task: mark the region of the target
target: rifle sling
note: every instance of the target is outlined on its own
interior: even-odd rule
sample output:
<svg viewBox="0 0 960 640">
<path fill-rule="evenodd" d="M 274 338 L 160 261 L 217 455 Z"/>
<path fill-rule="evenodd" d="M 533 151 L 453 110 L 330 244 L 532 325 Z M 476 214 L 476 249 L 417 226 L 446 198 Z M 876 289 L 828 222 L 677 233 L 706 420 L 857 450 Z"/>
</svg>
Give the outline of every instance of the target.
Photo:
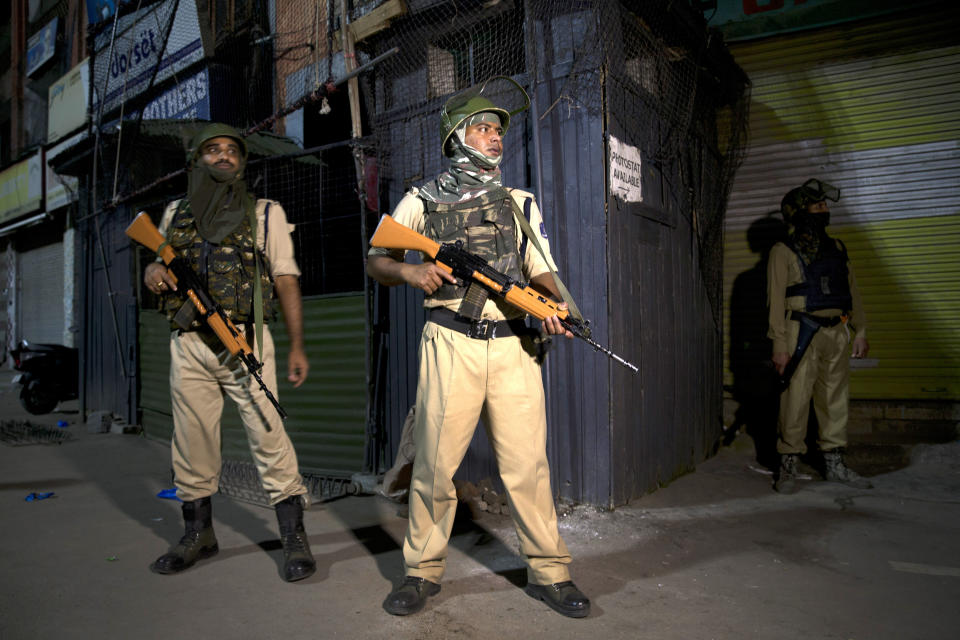
<svg viewBox="0 0 960 640">
<path fill-rule="evenodd" d="M 523 212 L 521 212 L 511 193 L 510 200 L 513 210 L 515 218 L 524 234 L 531 242 L 543 258 L 551 274 L 564 302 L 566 302 L 571 316 L 576 320 L 583 323 L 584 319 L 572 296 L 552 266 L 550 261 L 545 254 L 529 222 Z M 529 208 L 532 198 L 527 198 L 525 205 L 525 209 Z"/>
</svg>

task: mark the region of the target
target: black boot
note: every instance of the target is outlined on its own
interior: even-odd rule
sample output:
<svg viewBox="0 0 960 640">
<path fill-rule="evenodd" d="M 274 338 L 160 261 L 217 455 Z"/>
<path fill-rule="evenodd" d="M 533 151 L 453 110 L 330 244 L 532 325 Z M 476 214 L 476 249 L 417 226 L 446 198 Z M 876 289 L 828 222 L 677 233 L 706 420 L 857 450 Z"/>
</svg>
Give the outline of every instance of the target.
<svg viewBox="0 0 960 640">
<path fill-rule="evenodd" d="M 316 564 L 311 552 L 303 524 L 303 500 L 300 495 L 289 497 L 275 505 L 280 532 L 284 556 L 283 576 L 286 581 L 291 582 L 303 579 L 312 575 L 316 569 Z"/>
<path fill-rule="evenodd" d="M 399 586 L 389 594 L 383 605 L 385 610 L 392 615 L 403 616 L 415 613 L 421 610 L 429 597 L 438 594 L 441 589 L 441 585 L 419 577 L 405 576 Z"/>
<path fill-rule="evenodd" d="M 871 482 L 848 467 L 843 460 L 842 450 L 838 449 L 823 452 L 825 469 L 825 480 L 833 482 L 839 482 L 858 489 L 870 489 L 874 487 Z"/>
<path fill-rule="evenodd" d="M 558 583 L 543 585 L 528 583 L 525 588 L 525 592 L 532 597 L 545 603 L 556 611 L 568 617 L 579 618 L 588 616 L 590 611 L 590 601 L 575 585 L 571 580 Z"/>
<path fill-rule="evenodd" d="M 212 505 L 209 496 L 194 501 L 184 502 L 182 506 L 182 511 L 185 524 L 185 533 L 176 546 L 156 560 L 151 566 L 151 570 L 160 574 L 171 574 L 180 572 L 192 566 L 199 559 L 207 558 L 217 554 L 219 550 L 212 523 Z"/>
<path fill-rule="evenodd" d="M 799 488 L 797 481 L 798 472 L 797 467 L 799 456 L 796 454 L 782 454 L 779 468 L 774 486 L 775 491 L 785 494 L 792 494 L 797 492 Z"/>
</svg>

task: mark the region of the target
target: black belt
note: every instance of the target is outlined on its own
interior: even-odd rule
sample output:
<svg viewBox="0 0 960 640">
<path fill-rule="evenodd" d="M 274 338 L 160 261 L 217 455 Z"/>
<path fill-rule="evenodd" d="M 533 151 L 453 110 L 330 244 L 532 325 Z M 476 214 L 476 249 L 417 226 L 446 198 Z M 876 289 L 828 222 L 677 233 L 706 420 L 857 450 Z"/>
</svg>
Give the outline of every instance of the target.
<svg viewBox="0 0 960 640">
<path fill-rule="evenodd" d="M 458 314 L 448 308 L 434 308 L 430 310 L 428 319 L 439 326 L 456 331 L 474 339 L 487 340 L 501 337 L 514 336 L 521 336 L 530 334 L 532 330 L 528 327 L 522 318 L 518 319 L 498 321 L 484 320 L 472 320 Z"/>
<path fill-rule="evenodd" d="M 803 312 L 795 311 L 791 311 L 790 318 L 799 321 L 803 318 L 813 322 L 825 328 L 827 328 L 835 326 L 843 321 L 844 316 L 822 317 Z"/>
</svg>

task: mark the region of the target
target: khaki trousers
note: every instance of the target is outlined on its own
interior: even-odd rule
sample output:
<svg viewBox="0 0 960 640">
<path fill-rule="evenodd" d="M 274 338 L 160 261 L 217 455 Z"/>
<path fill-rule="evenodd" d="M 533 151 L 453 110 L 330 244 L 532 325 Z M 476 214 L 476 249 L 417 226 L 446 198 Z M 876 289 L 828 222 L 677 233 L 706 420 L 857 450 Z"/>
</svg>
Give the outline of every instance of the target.
<svg viewBox="0 0 960 640">
<path fill-rule="evenodd" d="M 835 326 L 818 330 L 791 379 L 790 386 L 781 394 L 778 426 L 779 434 L 777 449 L 780 454 L 804 454 L 807 449 L 805 441 L 811 397 L 819 426 L 818 445 L 822 452 L 846 446 L 847 442 L 846 435 L 849 401 L 849 356 L 848 352 L 849 334 L 848 328 L 842 323 Z M 791 320 L 788 324 L 788 344 L 791 351 L 795 348 L 799 331 L 799 322 Z"/>
<path fill-rule="evenodd" d="M 178 497 L 189 502 L 218 492 L 221 464 L 221 418 L 225 394 L 236 403 L 245 429 L 251 453 L 263 486 L 273 504 L 291 496 L 307 493 L 299 472 L 295 451 L 276 410 L 239 360 L 231 355 L 215 338 L 196 332 L 172 332 L 170 344 L 171 362 L 170 376 L 174 429 L 172 444 L 172 460 Z M 277 395 L 274 343 L 268 328 L 264 327 L 263 368 L 260 375 L 267 386 Z M 255 354 L 259 353 L 253 340 L 249 340 Z"/>
<path fill-rule="evenodd" d="M 541 585 L 569 580 L 570 555 L 559 534 L 546 454 L 546 413 L 540 367 L 515 336 L 479 341 L 429 322 L 424 327 L 419 351 L 420 363 L 414 428 L 416 447 L 409 502 L 409 524 L 403 548 L 407 574 L 440 583 L 442 578 L 457 502 L 453 478 L 466 453 L 480 417 L 484 421 L 497 462 L 520 543 L 520 549 L 528 565 L 528 581 Z"/>
</svg>

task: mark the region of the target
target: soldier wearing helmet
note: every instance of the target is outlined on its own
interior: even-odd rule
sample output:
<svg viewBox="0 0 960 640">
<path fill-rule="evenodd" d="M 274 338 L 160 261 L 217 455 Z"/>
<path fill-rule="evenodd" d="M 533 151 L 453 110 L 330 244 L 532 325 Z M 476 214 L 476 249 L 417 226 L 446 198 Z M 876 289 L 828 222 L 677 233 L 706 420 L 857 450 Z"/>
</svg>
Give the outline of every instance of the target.
<svg viewBox="0 0 960 640">
<path fill-rule="evenodd" d="M 225 349 L 206 324 L 189 315 L 193 307 L 174 294 L 177 282 L 161 261 L 146 267 L 143 285 L 160 297 L 171 321 L 171 360 L 170 379 L 174 428 L 172 447 L 174 479 L 185 522 L 185 535 L 150 567 L 159 574 L 176 574 L 219 551 L 212 524 L 211 495 L 217 492 L 221 466 L 220 425 L 224 394 L 237 404 L 264 489 L 276 509 L 284 556 L 283 578 L 290 582 L 311 576 L 316 567 L 303 526 L 306 488 L 299 473 L 296 454 L 279 416 L 260 388 L 249 376 L 236 374 L 243 366 Z M 250 196 L 243 178 L 247 157 L 247 144 L 235 129 L 223 124 L 210 124 L 196 135 L 188 155 L 188 196 L 168 205 L 159 228 L 179 256 L 190 262 L 209 293 L 244 334 L 263 364 L 261 377 L 276 397 L 277 393 L 274 343 L 267 323 L 274 318 L 274 296 L 282 308 L 291 346 L 288 358 L 288 380 L 298 387 L 306 379 L 309 367 L 304 348 L 299 272 L 284 210 L 277 202 Z"/>
<path fill-rule="evenodd" d="M 839 189 L 813 178 L 786 194 L 781 203 L 781 211 L 788 226 L 788 239 L 772 247 L 768 264 L 769 336 L 773 343 L 772 360 L 786 387 L 780 398 L 777 449 L 780 455 L 780 465 L 774 487 L 780 493 L 794 493 L 797 489 L 797 462 L 806 452 L 805 438 L 811 397 L 819 426 L 818 445 L 823 455 L 824 478 L 859 488 L 871 488 L 871 483 L 846 466 L 842 454 L 847 442 L 846 433 L 849 399 L 849 357 L 865 358 L 870 348 L 866 338 L 866 320 L 860 296 L 844 243 L 827 234 L 830 212 L 827 200 L 839 201 Z M 848 348 L 853 327 L 852 351 Z"/>
<path fill-rule="evenodd" d="M 479 419 L 483 416 L 497 460 L 528 569 L 527 593 L 568 617 L 588 616 L 590 603 L 569 578 L 570 555 L 559 534 L 546 455 L 546 415 L 541 373 L 533 342 L 521 312 L 489 297 L 479 285 L 460 282 L 432 262 L 405 263 L 403 253 L 371 248 L 366 272 L 383 285 L 405 284 L 424 291 L 428 318 L 421 336 L 414 432 L 416 447 L 409 497 L 409 524 L 404 543 L 405 578 L 384 602 L 384 608 L 394 616 L 419 612 L 429 596 L 439 593 L 457 501 L 453 477 L 464 457 Z M 503 187 L 500 166 L 504 154 L 503 138 L 516 111 L 491 98 L 481 90 L 469 90 L 450 99 L 441 113 L 441 150 L 449 162 L 448 169 L 424 185 L 407 193 L 391 214 L 396 221 L 441 243 L 463 241 L 463 247 L 518 281 L 525 281 L 554 301 L 562 298 L 551 272 L 555 268 L 537 204 L 529 192 Z M 571 336 L 553 315 L 542 323 L 548 334 Z"/>
</svg>

